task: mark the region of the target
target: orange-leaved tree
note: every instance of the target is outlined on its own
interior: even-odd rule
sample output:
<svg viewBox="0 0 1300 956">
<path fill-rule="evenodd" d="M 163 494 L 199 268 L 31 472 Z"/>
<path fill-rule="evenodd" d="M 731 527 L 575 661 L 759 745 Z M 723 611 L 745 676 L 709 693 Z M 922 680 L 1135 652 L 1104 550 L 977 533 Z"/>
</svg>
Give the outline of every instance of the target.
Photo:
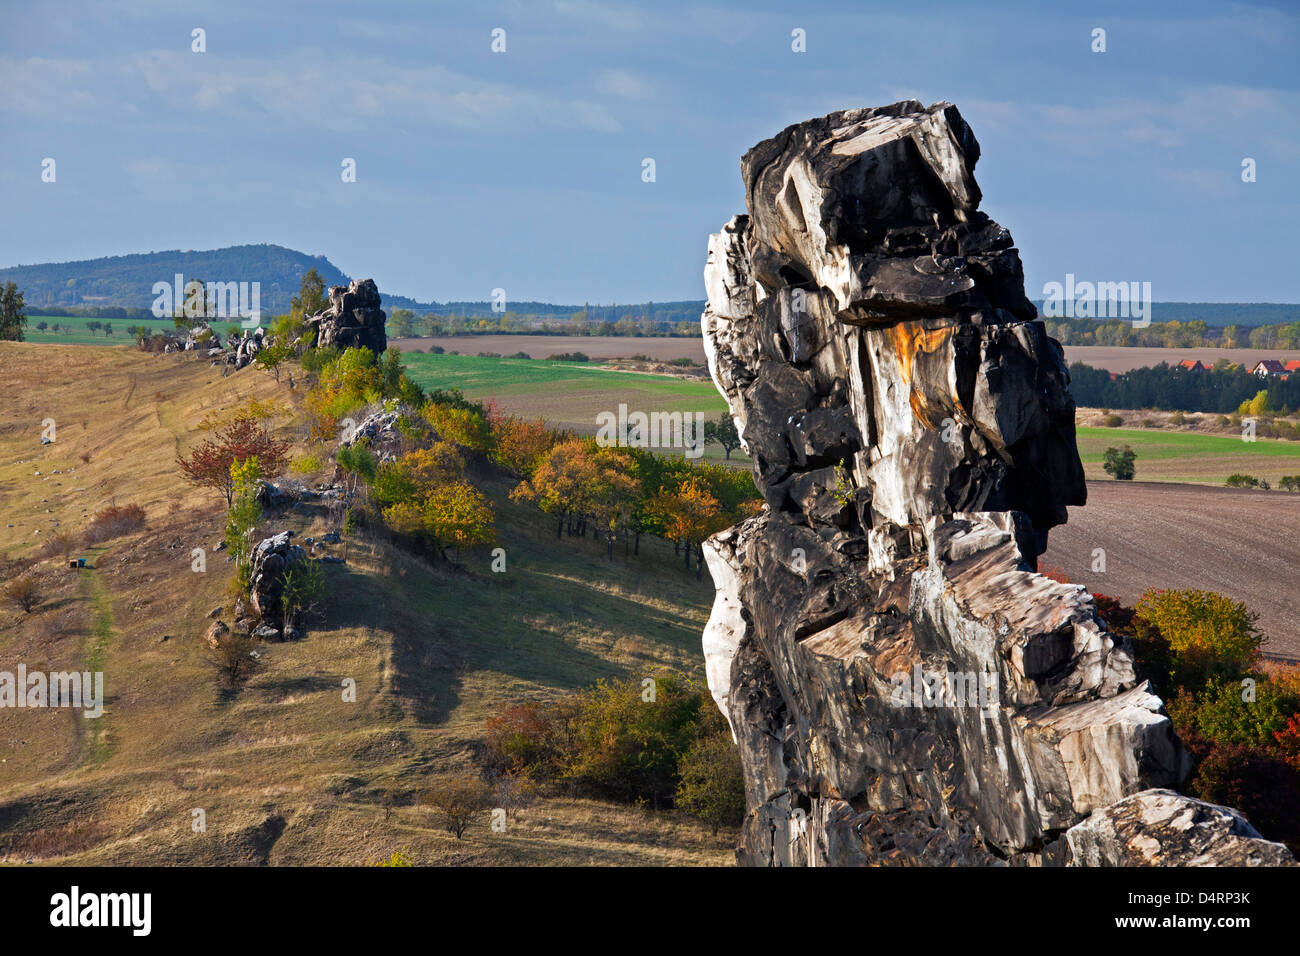
<svg viewBox="0 0 1300 956">
<path fill-rule="evenodd" d="M 493 431 L 494 457 L 499 463 L 519 477 L 528 478 L 532 476 L 546 454 L 558 443 L 567 437 L 548 428 L 542 419 L 527 421 L 521 419 L 490 415 L 489 421 Z"/>
<path fill-rule="evenodd" d="M 571 522 L 587 513 L 589 491 L 594 477 L 593 444 L 581 439 L 574 439 L 558 444 L 547 453 L 530 480 L 524 481 L 511 492 L 511 499 L 536 503 L 544 512 L 557 517 L 557 538 L 561 538 L 567 521 Z"/>
<path fill-rule="evenodd" d="M 725 528 L 732 522 L 722 510 L 716 497 L 696 478 L 688 478 L 681 481 L 674 491 L 671 486 L 661 489 L 648 506 L 663 528 L 666 537 L 682 544 L 685 554 L 685 562 L 689 571 L 692 552 L 697 552 L 697 579 L 702 577 L 703 555 L 700 546 L 709 536 Z"/>
</svg>

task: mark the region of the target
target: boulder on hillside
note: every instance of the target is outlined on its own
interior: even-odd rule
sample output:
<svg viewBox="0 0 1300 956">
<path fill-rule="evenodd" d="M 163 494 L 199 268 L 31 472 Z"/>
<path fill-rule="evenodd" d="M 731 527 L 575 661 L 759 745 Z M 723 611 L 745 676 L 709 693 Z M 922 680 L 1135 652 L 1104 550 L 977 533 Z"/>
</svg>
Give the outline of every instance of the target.
<svg viewBox="0 0 1300 956">
<path fill-rule="evenodd" d="M 283 604 L 284 575 L 287 570 L 299 562 L 310 560 L 304 549 L 292 543 L 293 531 L 289 530 L 262 540 L 255 548 L 251 557 L 250 590 L 250 603 L 254 618 L 252 631 L 260 636 L 269 636 L 261 628 L 270 628 L 274 633 L 273 638 L 284 634 L 286 627 Z M 297 626 L 297 621 L 290 621 L 289 626 Z"/>
</svg>

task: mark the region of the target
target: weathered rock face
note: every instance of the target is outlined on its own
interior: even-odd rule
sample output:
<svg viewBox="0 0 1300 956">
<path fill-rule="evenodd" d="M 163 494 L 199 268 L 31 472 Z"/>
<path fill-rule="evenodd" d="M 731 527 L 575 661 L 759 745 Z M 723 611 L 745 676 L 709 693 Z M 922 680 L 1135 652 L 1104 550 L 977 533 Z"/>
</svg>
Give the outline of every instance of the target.
<svg viewBox="0 0 1300 956">
<path fill-rule="evenodd" d="M 1062 349 L 1045 332 L 1024 294 L 1021 264 L 1008 232 L 978 210 L 977 140 L 954 106 L 907 102 L 877 109 L 844 111 L 791 127 L 750 150 L 741 163 L 749 210 L 711 237 L 705 276 L 709 299 L 702 323 L 711 373 L 731 409 L 767 504 L 763 513 L 711 539 L 704 549 L 718 592 L 704 639 L 709 685 L 739 741 L 749 807 L 737 858 L 752 865 L 1068 863 L 1082 843 L 1065 835 L 1138 791 L 1178 784 L 1187 762 L 1159 700 L 1136 678 L 1127 641 L 1108 632 L 1086 590 L 1035 574 L 1050 529 L 1086 498 Z M 1085 862 L 1119 860 L 1130 836 L 1096 838 Z M 1170 859 L 1201 859 L 1170 847 Z"/>
<path fill-rule="evenodd" d="M 334 286 L 329 289 L 330 306 L 322 312 L 307 319 L 308 324 L 317 327 L 317 345 L 337 347 L 343 349 L 350 347 L 367 347 L 378 356 L 386 350 L 387 345 L 385 328 L 386 314 L 381 308 L 381 298 L 373 279 L 352 280 L 348 287 Z"/>
<path fill-rule="evenodd" d="M 1267 841 L 1235 810 L 1188 798 L 1168 790 L 1153 790 L 1139 793 L 1093 813 L 1088 819 L 1068 830 L 1066 836 L 1075 865 L 1096 866 L 1268 866 L 1293 865 L 1295 861 L 1285 845 Z"/>
<path fill-rule="evenodd" d="M 293 531 L 286 531 L 272 537 L 264 539 L 254 548 L 251 556 L 250 603 L 255 619 L 249 623 L 253 635 L 266 639 L 293 639 L 299 636 L 301 621 L 285 619 L 283 598 L 285 583 L 285 572 L 299 562 L 309 560 L 304 549 L 292 543 Z"/>
</svg>

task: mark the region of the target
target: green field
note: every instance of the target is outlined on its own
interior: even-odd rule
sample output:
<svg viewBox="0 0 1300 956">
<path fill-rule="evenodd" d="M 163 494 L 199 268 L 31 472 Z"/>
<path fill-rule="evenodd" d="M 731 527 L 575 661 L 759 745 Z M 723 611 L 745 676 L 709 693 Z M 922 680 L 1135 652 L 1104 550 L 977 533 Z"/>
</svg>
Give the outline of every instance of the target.
<svg viewBox="0 0 1300 956">
<path fill-rule="evenodd" d="M 1101 466 L 1105 450 L 1112 446 L 1129 445 L 1137 455 L 1136 479 L 1221 484 L 1230 473 L 1239 472 L 1265 478 L 1275 487 L 1282 476 L 1300 474 L 1300 443 L 1265 439 L 1249 442 L 1232 437 L 1169 431 L 1078 427 L 1077 441 L 1089 480 L 1106 478 Z"/>
<path fill-rule="evenodd" d="M 694 381 L 659 375 L 618 371 L 580 363 L 407 352 L 402 356 L 411 378 L 426 389 L 458 388 L 475 401 L 493 402 L 506 414 L 529 419 L 541 417 L 554 426 L 592 434 L 602 411 L 618 414 L 620 402 L 630 412 L 703 412 L 712 420 L 728 412 L 726 404 L 710 380 Z M 702 458 L 707 461 L 726 461 L 722 447 L 709 443 Z M 740 449 L 733 451 L 728 463 L 739 468 L 750 461 Z"/>
<path fill-rule="evenodd" d="M 407 353 L 403 357 L 412 379 L 425 388 L 459 388 L 469 397 L 479 401 L 494 400 L 506 413 L 530 418 L 539 416 L 557 424 L 590 430 L 596 426 L 596 415 L 605 410 L 617 413 L 620 402 L 626 404 L 630 411 L 704 412 L 716 417 L 728 409 L 711 381 L 691 381 L 665 376 L 617 371 L 580 363 L 419 353 Z"/>
<path fill-rule="evenodd" d="M 631 410 L 705 412 L 711 417 L 725 413 L 726 405 L 711 383 L 644 374 L 620 372 L 587 365 L 549 361 L 409 353 L 404 356 L 412 377 L 425 388 L 459 388 L 474 400 L 494 400 L 505 413 L 530 418 L 539 416 L 558 425 L 592 432 L 600 411 L 616 411 L 622 402 Z M 1262 439 L 1249 443 L 1233 437 L 1155 430 L 1078 427 L 1076 438 L 1089 480 L 1107 480 L 1101 465 L 1106 447 L 1128 444 L 1137 454 L 1137 480 L 1222 484 L 1229 474 L 1240 472 L 1267 479 L 1275 488 L 1282 475 L 1300 474 L 1300 443 Z M 709 446 L 707 458 L 720 457 L 719 449 Z M 743 456 L 733 452 L 733 462 Z"/>
<path fill-rule="evenodd" d="M 132 345 L 134 340 L 125 331 L 130 326 L 143 325 L 157 332 L 170 331 L 174 328 L 170 320 L 148 319 L 96 319 L 79 316 L 29 316 L 24 332 L 24 340 L 37 343 L 115 345 Z M 85 324 L 92 321 L 97 321 L 111 325 L 114 334 L 106 336 L 102 329 L 92 333 Z M 48 325 L 58 324 L 61 328 L 58 332 L 36 329 L 39 322 L 44 322 Z"/>
</svg>

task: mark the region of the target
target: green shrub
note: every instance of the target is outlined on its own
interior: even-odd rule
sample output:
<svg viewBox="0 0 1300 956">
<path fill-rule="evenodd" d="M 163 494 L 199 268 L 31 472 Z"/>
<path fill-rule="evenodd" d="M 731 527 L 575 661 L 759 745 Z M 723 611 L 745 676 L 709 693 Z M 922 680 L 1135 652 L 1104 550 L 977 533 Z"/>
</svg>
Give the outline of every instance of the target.
<svg viewBox="0 0 1300 956">
<path fill-rule="evenodd" d="M 1249 677 L 1253 683 L 1253 693 L 1239 680 L 1212 679 L 1196 698 L 1195 709 L 1188 722 L 1199 734 L 1216 743 L 1231 744 L 1245 744 L 1257 747 L 1271 746 L 1275 740 L 1274 735 L 1284 729 L 1300 701 L 1296 696 L 1263 677 Z"/>
<path fill-rule="evenodd" d="M 296 474 L 310 474 L 320 470 L 324 465 L 322 458 L 317 453 L 307 453 L 294 460 L 290 465 L 290 470 Z"/>
<path fill-rule="evenodd" d="M 583 791 L 620 801 L 659 806 L 679 805 L 716 828 L 738 822 L 744 801 L 738 756 L 729 728 L 705 688 L 680 674 L 667 670 L 647 679 L 604 680 L 559 702 L 522 702 L 509 705 L 489 720 L 480 758 L 492 774 L 567 781 Z"/>
<path fill-rule="evenodd" d="M 1118 448 L 1112 446 L 1105 450 L 1103 462 L 1103 470 L 1117 480 L 1133 480 L 1135 473 L 1135 467 L 1136 453 L 1126 444 Z"/>
<path fill-rule="evenodd" d="M 1243 603 L 1216 593 L 1198 590 L 1161 590 L 1149 589 L 1141 597 L 1136 608 L 1137 615 L 1157 628 L 1169 644 L 1172 657 L 1172 686 L 1197 690 L 1214 678 L 1227 679 L 1250 673 L 1257 660 L 1263 637 L 1257 628 L 1257 615 L 1247 609 Z"/>
<path fill-rule="evenodd" d="M 653 700 L 646 701 L 647 686 L 635 679 L 621 681 L 603 680 L 581 693 L 573 728 L 575 748 L 565 776 L 594 791 L 627 802 L 641 800 L 657 808 L 671 803 L 678 784 L 677 762 L 697 737 L 701 688 L 677 673 L 663 671 L 652 678 Z"/>
<path fill-rule="evenodd" d="M 731 736 L 730 728 L 711 698 L 706 696 L 700 706 L 700 734 L 679 761 L 678 770 L 680 779 L 675 796 L 676 806 L 703 820 L 716 835 L 721 826 L 739 826 L 744 817 L 746 802 L 744 784 L 738 750 Z"/>
</svg>

